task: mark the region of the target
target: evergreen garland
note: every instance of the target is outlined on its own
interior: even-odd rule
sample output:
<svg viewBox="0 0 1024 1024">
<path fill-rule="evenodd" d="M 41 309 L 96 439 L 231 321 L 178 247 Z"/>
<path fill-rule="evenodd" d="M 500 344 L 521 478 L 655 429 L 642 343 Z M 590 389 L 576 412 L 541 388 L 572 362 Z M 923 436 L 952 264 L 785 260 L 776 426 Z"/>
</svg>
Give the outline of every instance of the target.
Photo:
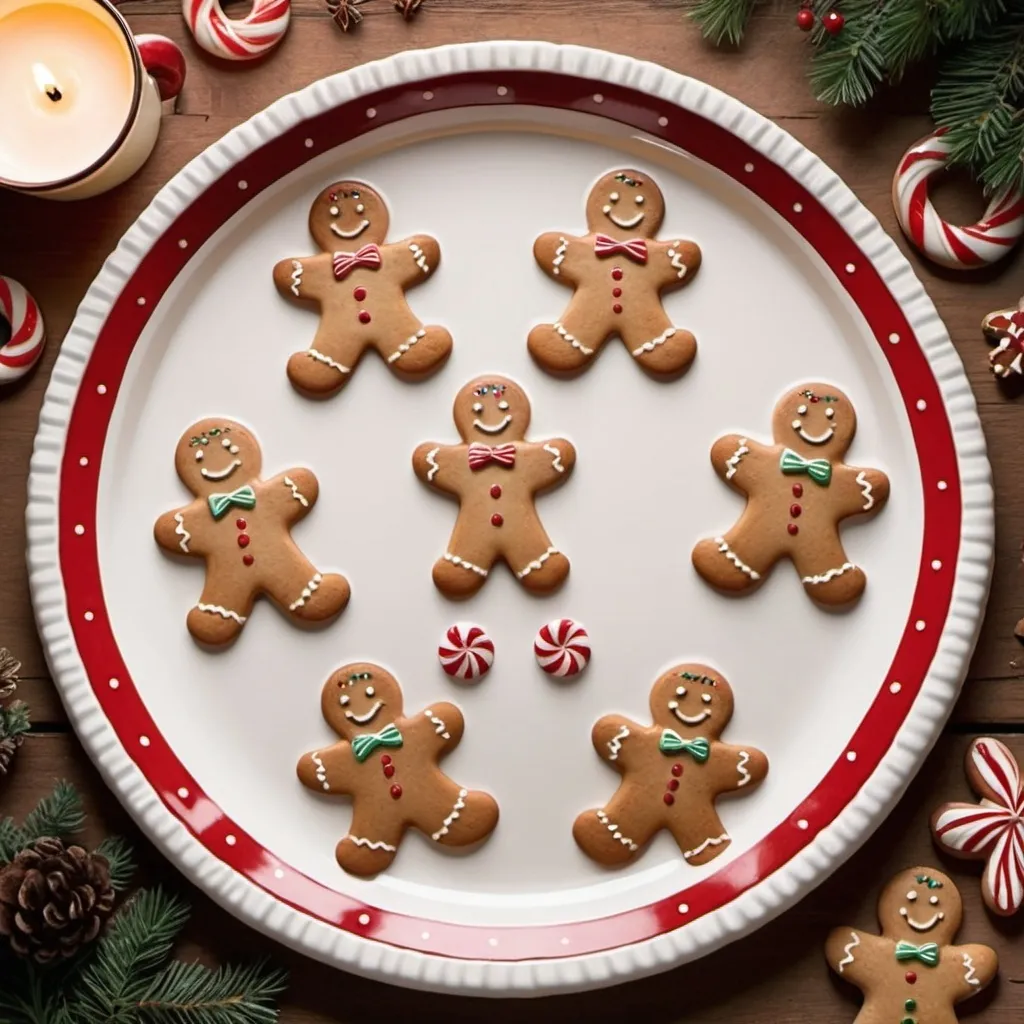
<svg viewBox="0 0 1024 1024">
<path fill-rule="evenodd" d="M 285 974 L 264 964 L 211 968 L 169 960 L 175 939 L 190 916 L 182 899 L 157 888 L 137 890 L 115 913 L 107 932 L 72 957 L 46 966 L 16 955 L 6 946 L 0 948 L 0 1024 L 272 1024 L 278 1017 L 273 1001 L 285 986 Z M 20 850 L 47 835 L 67 840 L 80 831 L 85 819 L 79 796 L 69 783 L 59 781 L 52 794 L 42 800 L 19 827 L 9 816 L 0 820 L 0 865 L 9 862 Z M 95 852 L 108 858 L 111 882 L 114 890 L 125 891 L 135 870 L 132 851 L 127 841 L 114 836 L 103 841 Z"/>
<path fill-rule="evenodd" d="M 932 93 L 931 112 L 937 126 L 947 130 L 951 151 L 949 164 L 969 166 L 989 193 L 1004 188 L 1024 188 L 1024 0 L 806 0 L 792 0 L 793 15 L 803 6 L 813 11 L 816 25 L 809 37 L 813 50 L 808 73 L 811 90 L 818 99 L 832 105 L 861 106 L 885 84 L 898 82 L 910 65 L 936 54 L 942 59 Z M 691 15 L 712 43 L 738 45 L 742 40 L 751 13 L 766 0 L 686 0 Z M 832 9 L 841 13 L 846 22 L 835 36 L 824 30 L 821 19 Z"/>
</svg>

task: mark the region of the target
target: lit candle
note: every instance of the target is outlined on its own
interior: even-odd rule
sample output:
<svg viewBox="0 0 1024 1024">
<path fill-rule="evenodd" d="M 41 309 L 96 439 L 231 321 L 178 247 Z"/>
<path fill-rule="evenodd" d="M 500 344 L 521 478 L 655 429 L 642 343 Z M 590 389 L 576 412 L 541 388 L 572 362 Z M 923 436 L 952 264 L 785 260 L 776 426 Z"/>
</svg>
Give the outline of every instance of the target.
<svg viewBox="0 0 1024 1024">
<path fill-rule="evenodd" d="M 160 57 L 176 56 L 178 68 L 151 67 L 121 17 L 103 0 L 0 0 L 0 172 L 0 182 L 19 189 L 71 199 L 105 190 L 135 172 L 151 151 L 159 125 L 159 85 L 146 74 L 149 69 L 165 88 L 177 72 L 176 93 L 184 74 L 180 52 L 168 40 L 159 41 Z"/>
</svg>

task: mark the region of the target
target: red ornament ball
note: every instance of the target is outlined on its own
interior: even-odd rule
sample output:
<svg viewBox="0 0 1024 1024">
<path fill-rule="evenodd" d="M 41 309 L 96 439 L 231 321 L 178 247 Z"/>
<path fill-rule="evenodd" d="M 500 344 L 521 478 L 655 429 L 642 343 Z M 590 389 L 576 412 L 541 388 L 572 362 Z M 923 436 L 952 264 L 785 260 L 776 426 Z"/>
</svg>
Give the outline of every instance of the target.
<svg viewBox="0 0 1024 1024">
<path fill-rule="evenodd" d="M 812 10 L 808 8 L 803 8 L 798 13 L 796 17 L 796 24 L 801 30 L 806 32 L 812 30 L 814 23 L 814 14 Z"/>
<path fill-rule="evenodd" d="M 842 29 L 845 23 L 845 17 L 839 12 L 834 10 L 827 13 L 822 20 L 823 27 L 830 35 L 837 36 Z"/>
</svg>

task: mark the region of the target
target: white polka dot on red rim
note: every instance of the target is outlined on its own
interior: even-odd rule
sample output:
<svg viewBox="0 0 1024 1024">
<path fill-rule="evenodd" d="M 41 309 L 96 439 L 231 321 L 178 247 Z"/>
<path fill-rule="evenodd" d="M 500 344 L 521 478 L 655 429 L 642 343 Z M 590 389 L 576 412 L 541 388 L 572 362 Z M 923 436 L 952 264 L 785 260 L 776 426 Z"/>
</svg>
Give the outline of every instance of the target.
<svg viewBox="0 0 1024 1024">
<path fill-rule="evenodd" d="M 920 398 L 916 403 L 916 407 L 918 411 L 925 411 L 927 407 L 926 401 Z"/>
<path fill-rule="evenodd" d="M 243 179 L 238 181 L 237 185 L 238 185 L 239 190 L 244 191 L 248 189 L 249 185 L 247 180 Z"/>
<path fill-rule="evenodd" d="M 567 947 L 570 943 L 570 939 L 567 937 L 562 937 L 560 940 L 560 944 Z"/>
<path fill-rule="evenodd" d="M 99 384 L 96 389 L 98 394 L 103 395 L 107 394 L 107 388 L 105 384 Z"/>
<path fill-rule="evenodd" d="M 855 264 L 851 263 L 847 263 L 845 266 L 846 273 L 851 274 L 855 272 L 856 268 Z"/>
<path fill-rule="evenodd" d="M 190 795 L 189 790 L 185 787 L 181 787 L 177 790 L 177 794 L 180 799 L 188 799 L 189 795 Z"/>
<path fill-rule="evenodd" d="M 369 924 L 371 919 L 369 914 L 365 913 L 361 913 L 358 917 L 358 924 L 365 926 Z"/>
<path fill-rule="evenodd" d="M 508 93 L 508 88 L 502 85 L 497 87 L 497 95 L 502 96 L 506 96 Z"/>
<path fill-rule="evenodd" d="M 430 939 L 430 933 L 427 931 L 423 931 L 421 934 L 421 939 L 425 941 Z"/>
<path fill-rule="evenodd" d="M 188 241 L 185 239 L 179 239 L 178 244 L 179 248 L 184 249 L 188 248 Z"/>
<path fill-rule="evenodd" d="M 678 914 L 684 915 L 689 912 L 689 908 L 688 904 L 684 903 L 680 903 L 677 908 Z"/>
<path fill-rule="evenodd" d="M 898 681 L 894 681 L 890 683 L 889 689 L 891 693 L 896 694 L 900 692 L 902 688 L 902 684 Z"/>
<path fill-rule="evenodd" d="M 306 148 L 313 148 L 314 144 L 314 140 L 311 138 L 307 138 L 303 141 Z"/>
<path fill-rule="evenodd" d="M 141 735 L 139 738 L 139 742 L 142 747 L 147 748 L 150 746 L 150 741 L 149 737 L 145 735 Z"/>
<path fill-rule="evenodd" d="M 897 332 L 893 332 L 889 334 L 888 339 L 891 344 L 898 344 L 900 340 L 900 336 Z"/>
<path fill-rule="evenodd" d="M 227 834 L 225 837 L 225 841 L 227 845 L 232 846 L 236 845 L 238 839 L 232 834 Z"/>
<path fill-rule="evenodd" d="M 146 298 L 141 296 L 137 298 L 137 305 L 141 307 L 146 305 Z"/>
<path fill-rule="evenodd" d="M 945 491 L 948 486 L 947 482 L 944 480 L 940 480 L 937 484 L 938 489 L 941 491 Z"/>
<path fill-rule="evenodd" d="M 744 171 L 751 174 L 754 170 L 754 163 L 749 162 L 744 165 Z"/>
<path fill-rule="evenodd" d="M 85 527 L 81 524 L 77 524 L 74 528 L 74 531 L 76 535 L 80 536 L 84 535 L 85 531 Z"/>
<path fill-rule="evenodd" d="M 94 613 L 91 611 L 86 611 L 83 616 L 86 621 L 90 622 L 94 620 Z"/>
<path fill-rule="evenodd" d="M 854 750 L 849 750 L 846 755 L 846 759 L 850 762 L 855 762 L 857 758 L 857 754 Z"/>
<path fill-rule="evenodd" d="M 794 212 L 800 214 L 803 210 L 803 205 L 799 202 L 795 202 L 792 207 Z"/>
<path fill-rule="evenodd" d="M 495 937 L 490 937 L 488 940 L 488 945 L 495 948 L 498 944 L 498 939 Z"/>
<path fill-rule="evenodd" d="M 809 827 L 809 822 L 805 819 L 799 819 L 796 823 L 797 827 L 802 830 L 807 830 Z"/>
<path fill-rule="evenodd" d="M 118 689 L 120 684 L 118 678 L 110 678 L 108 684 L 110 689 L 114 690 Z"/>
<path fill-rule="evenodd" d="M 666 116 L 662 116 L 658 118 L 658 125 L 663 128 L 668 126 L 669 121 Z"/>
<path fill-rule="evenodd" d="M 429 101 L 433 100 L 434 96 L 433 92 L 429 90 L 423 92 L 423 98 L 425 101 Z"/>
<path fill-rule="evenodd" d="M 371 107 L 366 110 L 366 114 L 367 118 L 372 119 L 377 116 L 377 110 L 373 107 Z"/>
<path fill-rule="evenodd" d="M 280 868 L 274 869 L 274 877 L 279 880 L 284 878 L 285 872 Z"/>
<path fill-rule="evenodd" d="M 936 559 L 931 562 L 931 568 L 936 571 L 940 570 L 942 568 L 942 564 L 941 560 Z"/>
<path fill-rule="evenodd" d="M 916 631 L 921 632 L 926 628 L 926 624 L 924 620 L 916 620 L 915 627 Z"/>
<path fill-rule="evenodd" d="M 604 99 L 603 94 L 597 93 L 593 95 L 593 101 L 597 104 L 603 103 Z"/>
<path fill-rule="evenodd" d="M 82 456 L 79 460 L 79 464 L 81 467 L 85 467 L 89 464 L 89 460 L 87 456 Z"/>
</svg>

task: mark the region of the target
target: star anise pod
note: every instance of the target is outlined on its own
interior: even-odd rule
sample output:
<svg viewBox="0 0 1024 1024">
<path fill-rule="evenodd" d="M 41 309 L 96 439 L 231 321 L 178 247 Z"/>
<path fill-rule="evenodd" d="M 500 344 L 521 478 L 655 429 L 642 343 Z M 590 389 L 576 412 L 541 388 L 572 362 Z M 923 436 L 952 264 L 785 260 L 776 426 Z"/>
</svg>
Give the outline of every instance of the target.
<svg viewBox="0 0 1024 1024">
<path fill-rule="evenodd" d="M 327 0 L 327 8 L 332 18 L 342 31 L 347 32 L 363 21 L 363 14 L 358 8 L 365 0 Z"/>
<path fill-rule="evenodd" d="M 410 21 L 416 13 L 424 0 L 394 0 L 394 4 L 395 10 L 401 14 L 404 20 Z"/>
<path fill-rule="evenodd" d="M 14 691 L 19 680 L 18 673 L 22 664 L 5 648 L 0 648 L 0 698 L 7 697 Z"/>
</svg>

